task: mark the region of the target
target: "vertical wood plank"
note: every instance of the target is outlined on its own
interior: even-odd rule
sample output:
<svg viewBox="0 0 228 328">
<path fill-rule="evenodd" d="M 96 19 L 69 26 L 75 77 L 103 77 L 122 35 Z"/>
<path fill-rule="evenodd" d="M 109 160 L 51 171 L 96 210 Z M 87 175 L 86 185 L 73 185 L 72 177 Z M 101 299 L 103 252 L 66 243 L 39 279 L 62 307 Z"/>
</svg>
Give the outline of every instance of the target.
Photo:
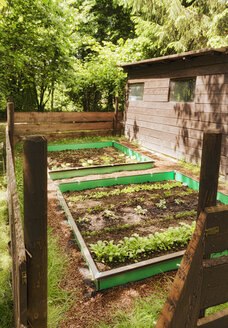
<svg viewBox="0 0 228 328">
<path fill-rule="evenodd" d="M 24 223 L 25 245 L 28 253 L 32 255 L 27 257 L 28 291 L 28 321 L 31 327 L 36 328 L 47 328 L 47 142 L 45 138 L 41 136 L 30 136 L 25 139 L 24 144 L 23 169 L 24 169 Z"/>
<path fill-rule="evenodd" d="M 7 117 L 8 131 L 10 142 L 11 149 L 13 160 L 14 168 L 15 166 L 15 160 L 14 143 L 14 101 L 13 103 L 12 101 L 7 103 Z"/>
<path fill-rule="evenodd" d="M 222 134 L 220 130 L 208 130 L 204 132 L 203 141 L 203 145 L 201 161 L 200 181 L 199 190 L 199 196 L 197 214 L 199 217 L 200 212 L 204 210 L 205 207 L 215 206 L 216 204 L 218 183 L 219 174 L 219 170 L 221 151 L 221 146 Z"/>
<path fill-rule="evenodd" d="M 115 100 L 115 109 L 113 119 L 113 134 L 115 137 L 117 133 L 117 129 L 118 115 L 118 111 L 119 97 L 116 97 Z"/>
<path fill-rule="evenodd" d="M 14 313 L 14 318 L 15 328 L 27 327 L 27 283 L 26 260 L 26 256 L 25 251 L 23 230 L 20 209 L 19 200 L 17 190 L 15 175 L 10 142 L 8 132 L 8 126 L 6 129 L 6 151 L 7 175 L 7 190 L 8 212 L 10 227 L 11 244 L 12 266 L 12 287 L 13 291 Z"/>
</svg>

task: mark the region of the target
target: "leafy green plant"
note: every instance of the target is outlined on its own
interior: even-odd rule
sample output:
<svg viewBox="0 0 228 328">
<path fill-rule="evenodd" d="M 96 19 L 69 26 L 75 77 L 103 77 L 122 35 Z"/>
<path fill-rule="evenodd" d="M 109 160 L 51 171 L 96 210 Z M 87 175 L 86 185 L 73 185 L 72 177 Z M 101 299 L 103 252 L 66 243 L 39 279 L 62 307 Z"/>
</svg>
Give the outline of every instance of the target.
<svg viewBox="0 0 228 328">
<path fill-rule="evenodd" d="M 113 240 L 109 241 L 103 241 L 99 240 L 96 244 L 90 244 L 91 251 L 95 254 L 97 261 L 106 262 L 123 262 L 127 259 L 136 261 L 142 256 L 146 256 L 146 254 L 151 253 L 163 251 L 167 251 L 178 247 L 182 247 L 186 246 L 190 239 L 195 228 L 195 222 L 193 222 L 191 226 L 182 222 L 179 227 L 175 228 L 171 227 L 164 231 L 159 233 L 151 234 L 147 237 L 141 237 L 137 234 L 134 234 L 130 237 L 125 237 L 124 240 L 120 240 L 117 244 L 114 244 Z"/>
<path fill-rule="evenodd" d="M 174 202 L 178 205 L 183 204 L 186 202 L 184 200 L 180 199 L 174 199 Z"/>
<path fill-rule="evenodd" d="M 104 206 L 100 204 L 97 205 L 92 208 L 88 207 L 88 210 L 89 214 L 102 212 L 104 210 Z"/>
<path fill-rule="evenodd" d="M 116 217 L 115 213 L 114 213 L 111 211 L 107 209 L 104 211 L 104 217 L 110 219 L 115 219 Z"/>
<path fill-rule="evenodd" d="M 137 214 L 145 215 L 147 213 L 147 209 L 144 209 L 139 205 L 135 208 L 134 209 Z"/>
<path fill-rule="evenodd" d="M 168 182 L 163 184 L 161 183 L 141 184 L 137 184 L 128 186 L 121 189 L 120 188 L 116 188 L 113 190 L 107 191 L 103 191 L 91 192 L 88 194 L 84 195 L 74 196 L 68 197 L 68 200 L 77 202 L 77 201 L 81 200 L 90 199 L 99 199 L 104 197 L 108 197 L 123 194 L 121 193 L 126 194 L 136 193 L 145 190 L 145 191 L 162 190 L 168 190 L 179 187 L 182 187 L 182 183 L 178 182 Z M 157 194 L 153 194 L 151 199 L 158 198 Z"/>
<path fill-rule="evenodd" d="M 155 204 L 158 208 L 165 209 L 167 208 L 166 204 L 166 200 L 165 199 L 161 199 L 160 202 Z"/>
<path fill-rule="evenodd" d="M 161 221 L 167 221 L 175 219 L 174 218 L 174 216 L 173 215 L 169 215 L 165 217 L 160 219 L 159 221 L 163 222 Z"/>
<path fill-rule="evenodd" d="M 80 223 L 88 223 L 90 221 L 89 218 L 85 217 L 80 217 L 76 220 Z"/>
<path fill-rule="evenodd" d="M 195 217 L 197 213 L 195 210 L 190 210 L 192 211 L 187 211 L 181 212 L 175 215 L 175 218 L 179 219 L 185 217 Z"/>
</svg>

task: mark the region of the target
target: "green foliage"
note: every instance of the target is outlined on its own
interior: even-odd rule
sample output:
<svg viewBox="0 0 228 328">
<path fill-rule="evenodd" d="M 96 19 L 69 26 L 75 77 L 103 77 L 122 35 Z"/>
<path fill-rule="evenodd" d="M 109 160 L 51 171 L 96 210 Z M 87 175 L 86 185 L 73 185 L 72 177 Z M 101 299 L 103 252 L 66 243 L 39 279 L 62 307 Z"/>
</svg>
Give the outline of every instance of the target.
<svg viewBox="0 0 228 328">
<path fill-rule="evenodd" d="M 178 164 L 185 169 L 191 171 L 193 174 L 198 175 L 199 175 L 200 171 L 200 166 L 198 165 L 196 165 L 192 163 L 187 162 L 186 159 L 182 159 L 178 161 Z"/>
<path fill-rule="evenodd" d="M 130 311 L 118 311 L 115 310 L 111 313 L 115 313 L 111 321 L 113 323 L 106 325 L 108 324 L 98 324 L 100 325 L 95 327 L 99 328 L 136 328 L 134 327 L 141 328 L 154 328 L 157 320 L 159 316 L 165 301 L 167 297 L 167 288 L 171 283 L 171 281 L 168 281 L 168 284 L 162 284 L 162 286 L 157 285 L 154 292 L 148 297 L 144 298 L 138 297 L 136 298 L 133 306 Z"/>
<path fill-rule="evenodd" d="M 213 1 L 207 0 L 191 0 L 193 1 L 180 0 L 118 0 L 122 3 L 132 8 L 134 15 L 135 28 L 137 36 L 144 37 L 147 41 L 147 51 L 144 51 L 144 57 L 152 57 L 193 50 L 209 47 L 217 47 L 226 46 L 228 41 L 227 32 L 227 5 L 226 0 L 217 0 Z"/>
<path fill-rule="evenodd" d="M 167 208 L 166 204 L 166 200 L 165 199 L 161 199 L 160 202 L 155 204 L 158 208 L 165 209 Z"/>
<path fill-rule="evenodd" d="M 70 24 L 72 17 L 68 9 L 61 5 L 61 1 L 47 0 L 40 1 L 18 0 L 13 1 L 7 0 L 7 4 L 0 13 L 0 81 L 1 79 L 0 90 L 6 97 L 13 95 L 17 110 L 33 110 L 44 111 L 45 106 L 54 89 L 54 85 L 64 81 L 66 71 L 69 67 L 70 63 L 69 56 L 71 52 L 71 31 Z"/>
<path fill-rule="evenodd" d="M 185 218 L 190 217 L 195 217 L 197 213 L 195 210 L 190 210 L 192 211 L 187 211 L 181 212 L 175 215 L 175 218 L 179 219 L 185 217 Z"/>
<path fill-rule="evenodd" d="M 13 327 L 13 309 L 12 292 L 12 288 L 10 279 L 11 263 L 11 258 L 8 251 L 8 243 L 10 239 L 9 232 L 9 226 L 7 223 L 7 215 L 6 192 L 6 179 L 5 175 L 0 172 L 0 233 L 0 237 L 1 235 L 0 242 L 0 327 L 3 328 Z"/>
<path fill-rule="evenodd" d="M 58 246 L 58 241 L 56 236 L 52 235 L 51 231 L 49 228 L 48 237 L 48 328 L 55 328 L 59 327 L 59 322 L 64 320 L 66 313 L 73 301 L 72 296 L 69 292 L 61 288 L 60 282 L 64 277 L 66 273 L 68 264 L 66 256 Z"/>
<path fill-rule="evenodd" d="M 174 202 L 178 205 L 183 204 L 186 202 L 184 200 L 180 199 L 174 199 Z"/>
<path fill-rule="evenodd" d="M 122 193 L 129 194 L 142 191 L 142 190 L 149 191 L 162 189 L 160 190 L 169 190 L 177 187 L 181 187 L 183 183 L 179 182 L 171 182 L 173 183 L 168 182 L 168 183 L 161 184 L 163 183 L 144 184 L 140 184 L 132 185 L 122 188 L 123 189 L 117 188 L 116 189 L 109 191 L 105 191 L 91 192 L 87 195 L 71 196 L 67 198 L 69 201 L 73 201 L 75 202 L 87 199 L 91 199 L 95 198 L 96 199 L 100 199 L 104 197 L 108 197 L 112 196 L 119 195 Z M 153 195 L 152 198 L 154 198 Z"/>
<path fill-rule="evenodd" d="M 103 241 L 99 240 L 96 244 L 90 244 L 91 251 L 95 254 L 97 261 L 108 262 L 123 262 L 127 259 L 137 261 L 142 256 L 146 256 L 146 254 L 151 253 L 162 251 L 174 250 L 178 247 L 185 247 L 190 240 L 195 227 L 195 222 L 193 222 L 191 226 L 184 223 L 180 223 L 180 226 L 175 228 L 171 227 L 164 231 L 159 233 L 151 234 L 147 237 L 141 237 L 137 234 L 134 234 L 130 237 L 125 237 L 124 240 L 120 240 L 118 244 L 114 244 L 113 240 L 109 241 Z"/>
<path fill-rule="evenodd" d="M 147 209 L 144 209 L 139 205 L 135 208 L 134 209 L 137 214 L 141 214 L 144 215 L 147 213 Z"/>
</svg>

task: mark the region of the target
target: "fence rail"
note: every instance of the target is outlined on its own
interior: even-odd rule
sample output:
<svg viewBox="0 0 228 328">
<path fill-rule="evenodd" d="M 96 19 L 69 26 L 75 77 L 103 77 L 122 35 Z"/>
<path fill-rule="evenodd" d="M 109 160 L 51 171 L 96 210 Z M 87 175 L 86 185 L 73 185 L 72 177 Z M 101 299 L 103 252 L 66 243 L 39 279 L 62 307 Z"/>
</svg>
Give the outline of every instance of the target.
<svg viewBox="0 0 228 328">
<path fill-rule="evenodd" d="M 85 130 L 87 135 L 98 135 L 121 134 L 121 127 L 122 113 L 115 110 L 115 112 L 59 112 L 41 113 L 29 112 L 23 113 L 15 112 L 13 121 L 14 123 L 14 135 L 17 137 L 32 134 L 55 135 L 56 137 L 75 136 L 85 135 Z"/>
<path fill-rule="evenodd" d="M 27 327 L 27 277 L 26 258 L 26 254 L 23 231 L 20 208 L 17 190 L 16 180 L 15 175 L 14 168 L 14 164 L 8 131 L 8 126 L 6 129 L 6 154 L 7 176 L 7 188 L 8 210 L 8 214 L 10 227 L 11 239 L 12 270 L 12 282 L 13 288 L 14 308 L 14 312 L 15 328 Z"/>
</svg>

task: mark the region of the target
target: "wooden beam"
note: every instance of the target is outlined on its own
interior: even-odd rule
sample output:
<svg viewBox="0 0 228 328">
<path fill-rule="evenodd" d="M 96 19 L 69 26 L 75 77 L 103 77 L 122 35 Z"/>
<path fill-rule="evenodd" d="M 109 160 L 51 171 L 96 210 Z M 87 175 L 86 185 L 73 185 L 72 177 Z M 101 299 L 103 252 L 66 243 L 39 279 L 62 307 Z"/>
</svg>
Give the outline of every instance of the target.
<svg viewBox="0 0 228 328">
<path fill-rule="evenodd" d="M 219 171 L 221 148 L 222 133 L 218 130 L 208 130 L 204 132 L 202 153 L 201 162 L 200 180 L 198 205 L 197 214 L 199 217 L 200 212 L 204 210 L 205 207 L 214 206 L 216 205 L 217 194 Z"/>
<path fill-rule="evenodd" d="M 79 130 L 89 130 L 108 129 L 112 129 L 113 127 L 113 123 L 112 121 L 110 122 L 104 122 L 82 123 L 59 123 L 53 124 L 49 123 L 45 124 L 38 123 L 30 124 L 15 124 L 14 128 L 15 130 L 15 135 L 21 135 L 41 133 L 66 132 L 73 132 Z"/>
<path fill-rule="evenodd" d="M 222 252 L 228 249 L 228 205 L 224 205 L 222 206 L 206 208 L 205 210 L 207 214 L 206 230 L 205 247 L 205 258 L 209 258 L 211 253 L 217 253 Z"/>
<path fill-rule="evenodd" d="M 8 126 L 6 129 L 6 155 L 7 177 L 7 192 L 8 212 L 10 227 L 11 244 L 12 266 L 12 288 L 13 292 L 14 314 L 14 318 L 15 328 L 21 328 L 21 325 L 25 325 L 22 327 L 27 327 L 27 279 L 26 258 L 23 231 L 20 208 L 15 175 L 12 154 L 8 132 Z"/>
<path fill-rule="evenodd" d="M 205 260 L 204 259 L 203 266 L 203 278 L 202 287 L 201 304 L 201 308 L 204 309 L 209 307 L 218 305 L 224 303 L 228 301 L 228 293 L 227 289 L 228 283 L 228 256 L 221 256 L 221 257 Z"/>
<path fill-rule="evenodd" d="M 8 131 L 10 143 L 12 156 L 14 166 L 15 168 L 15 159 L 14 142 L 14 102 L 8 102 L 7 105 L 7 117 Z"/>
<path fill-rule="evenodd" d="M 182 260 L 181 264 L 171 288 L 167 299 L 155 328 L 162 328 L 166 327 L 173 328 L 191 328 L 196 326 L 199 314 L 200 296 L 201 292 L 202 272 L 203 245 L 204 239 L 204 233 L 206 217 L 205 213 L 201 213 L 197 223 L 196 228 Z"/>
<path fill-rule="evenodd" d="M 40 136 L 29 136 L 24 141 L 24 154 L 23 158 L 24 180 L 24 223 L 25 245 L 28 252 L 27 261 L 28 289 L 28 321 L 31 327 L 36 328 L 47 328 L 47 143 L 46 139 Z"/>
<path fill-rule="evenodd" d="M 56 123 L 63 122 L 61 123 L 78 122 L 78 123 L 82 122 L 86 123 L 87 122 L 112 122 L 114 114 L 113 112 L 46 112 L 42 113 L 34 112 L 16 112 L 15 115 L 15 123 Z M 121 118 L 121 113 L 118 114 L 120 120 Z"/>
<path fill-rule="evenodd" d="M 208 316 L 204 318 L 199 319 L 197 323 L 197 328 L 227 328 L 228 326 L 228 309 L 224 309 L 224 310 Z"/>
</svg>

